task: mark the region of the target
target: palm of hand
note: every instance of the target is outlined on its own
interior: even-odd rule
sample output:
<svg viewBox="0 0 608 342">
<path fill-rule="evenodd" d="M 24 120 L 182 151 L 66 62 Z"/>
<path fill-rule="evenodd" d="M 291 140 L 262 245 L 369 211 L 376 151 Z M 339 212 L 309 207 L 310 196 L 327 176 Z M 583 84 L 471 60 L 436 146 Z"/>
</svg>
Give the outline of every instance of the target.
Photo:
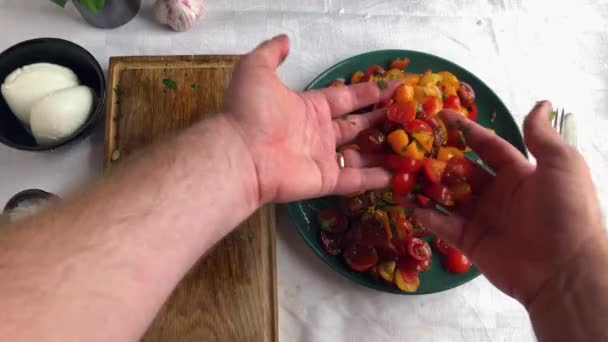
<svg viewBox="0 0 608 342">
<path fill-rule="evenodd" d="M 397 84 L 393 84 L 382 92 L 375 84 L 366 83 L 346 88 L 330 88 L 311 92 L 297 93 L 285 86 L 275 74 L 275 70 L 288 53 L 287 37 L 279 37 L 262 44 L 250 54 L 243 58 L 236 69 L 227 95 L 226 113 L 247 145 L 256 168 L 260 202 L 282 202 L 334 193 L 342 194 L 360 190 L 385 186 L 389 179 L 388 173 L 381 168 L 355 168 L 363 165 L 349 165 L 344 169 L 339 168 L 336 159 L 336 147 L 355 138 L 358 132 L 372 125 L 382 117 L 378 112 L 354 116 L 347 121 L 332 119 L 377 102 L 391 95 Z"/>
</svg>

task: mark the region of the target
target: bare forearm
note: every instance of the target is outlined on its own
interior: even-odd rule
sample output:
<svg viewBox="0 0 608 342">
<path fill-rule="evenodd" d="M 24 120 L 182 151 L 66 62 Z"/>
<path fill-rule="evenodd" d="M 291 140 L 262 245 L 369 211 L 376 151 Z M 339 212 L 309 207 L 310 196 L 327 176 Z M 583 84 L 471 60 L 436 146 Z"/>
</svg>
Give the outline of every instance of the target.
<svg viewBox="0 0 608 342">
<path fill-rule="evenodd" d="M 608 276 L 605 272 L 608 268 L 608 246 L 604 237 L 600 235 L 596 241 L 590 241 L 589 245 L 585 246 L 587 250 L 572 260 L 569 265 L 563 265 L 566 270 L 562 275 L 558 276 L 539 294 L 537 299 L 528 307 L 535 331 L 540 341 L 603 341 L 608 340 Z"/>
<path fill-rule="evenodd" d="M 141 156 L 120 168 L 111 176 L 98 182 L 91 190 L 70 200 L 61 209 L 46 213 L 11 227 L 0 235 L 0 301 L 5 319 L 0 323 L 0 339 L 5 340 L 74 340 L 133 340 L 141 335 L 175 285 L 198 258 L 257 207 L 257 186 L 253 164 L 243 143 L 224 119 L 214 119 L 191 128 L 165 144 L 144 152 Z"/>
</svg>

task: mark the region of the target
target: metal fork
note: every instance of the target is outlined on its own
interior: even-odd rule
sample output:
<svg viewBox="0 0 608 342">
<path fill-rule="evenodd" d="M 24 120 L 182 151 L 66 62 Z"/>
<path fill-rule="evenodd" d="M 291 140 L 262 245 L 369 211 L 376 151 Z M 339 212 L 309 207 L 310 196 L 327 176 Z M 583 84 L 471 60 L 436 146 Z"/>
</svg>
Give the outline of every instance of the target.
<svg viewBox="0 0 608 342">
<path fill-rule="evenodd" d="M 558 108 L 552 112 L 550 117 L 553 127 L 558 133 L 564 142 L 577 148 L 577 142 L 576 127 L 573 113 L 565 113 L 565 110 Z"/>
</svg>

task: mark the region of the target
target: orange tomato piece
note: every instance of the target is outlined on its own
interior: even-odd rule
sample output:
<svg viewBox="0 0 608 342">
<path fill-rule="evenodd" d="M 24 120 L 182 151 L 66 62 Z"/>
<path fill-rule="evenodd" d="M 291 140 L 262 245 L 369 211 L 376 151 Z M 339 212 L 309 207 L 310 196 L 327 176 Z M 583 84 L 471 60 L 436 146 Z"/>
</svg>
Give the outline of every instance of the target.
<svg viewBox="0 0 608 342">
<path fill-rule="evenodd" d="M 419 145 L 416 141 L 412 141 L 408 146 L 404 152 L 403 156 L 414 160 L 420 160 L 424 159 L 425 154 L 424 152 L 424 148 L 420 146 Z"/>
<path fill-rule="evenodd" d="M 402 70 L 406 69 L 408 67 L 410 63 L 410 59 L 408 58 L 397 58 L 391 63 L 390 68 L 393 69 L 391 68 Z"/>
<path fill-rule="evenodd" d="M 440 147 L 438 151 L 437 158 L 437 160 L 446 161 L 447 161 L 454 157 L 459 157 L 463 158 L 464 156 L 463 152 L 459 149 L 455 147 L 451 147 L 447 146 L 449 147 Z"/>
<path fill-rule="evenodd" d="M 355 84 L 360 83 L 363 78 L 365 74 L 361 71 L 356 71 L 351 77 L 350 83 L 353 84 Z"/>
<path fill-rule="evenodd" d="M 403 103 L 410 102 L 414 100 L 414 87 L 411 85 L 405 84 L 403 84 L 397 88 L 394 95 L 396 103 Z"/>
<path fill-rule="evenodd" d="M 406 150 L 409 143 L 409 138 L 406 132 L 402 129 L 397 129 L 392 132 L 388 135 L 387 140 L 391 147 L 395 153 L 400 155 L 404 155 Z"/>
</svg>

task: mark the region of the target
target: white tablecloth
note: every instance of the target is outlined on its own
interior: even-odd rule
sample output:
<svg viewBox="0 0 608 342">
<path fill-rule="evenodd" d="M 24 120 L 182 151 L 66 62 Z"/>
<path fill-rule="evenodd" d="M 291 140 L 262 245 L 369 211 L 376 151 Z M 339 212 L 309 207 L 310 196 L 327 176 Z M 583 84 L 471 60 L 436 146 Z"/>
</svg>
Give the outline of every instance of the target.
<svg viewBox="0 0 608 342">
<path fill-rule="evenodd" d="M 48 1 L 0 0 L 0 50 L 27 39 L 46 36 L 60 37 L 74 41 L 92 52 L 106 70 L 109 56 L 119 55 L 244 53 L 264 39 L 284 31 L 293 39 L 290 56 L 279 72 L 284 82 L 296 89 L 302 88 L 318 73 L 343 58 L 374 49 L 403 48 L 425 51 L 447 58 L 471 70 L 493 88 L 520 122 L 536 100 L 549 99 L 577 115 L 580 149 L 591 167 L 605 213 L 608 205 L 608 119 L 605 109 L 608 105 L 608 0 L 564 1 L 478 0 L 427 1 L 415 0 L 285 0 L 281 1 L 241 0 L 207 1 L 205 17 L 190 31 L 181 34 L 170 31 L 151 21 L 151 1 L 147 0 L 139 16 L 127 25 L 116 30 L 99 30 L 86 25 L 72 7 L 62 10 Z M 319 260 L 296 234 L 283 208 L 278 215 L 278 271 L 280 338 L 285 341 L 526 341 L 534 340 L 528 317 L 520 305 L 497 290 L 483 277 L 444 293 L 421 296 L 398 296 L 380 293 L 354 284 L 334 272 Z M 92 137 L 52 152 L 38 153 L 19 151 L 0 145 L 0 206 L 15 192 L 28 188 L 38 188 L 63 194 L 101 174 L 103 128 L 99 127 Z"/>
</svg>

